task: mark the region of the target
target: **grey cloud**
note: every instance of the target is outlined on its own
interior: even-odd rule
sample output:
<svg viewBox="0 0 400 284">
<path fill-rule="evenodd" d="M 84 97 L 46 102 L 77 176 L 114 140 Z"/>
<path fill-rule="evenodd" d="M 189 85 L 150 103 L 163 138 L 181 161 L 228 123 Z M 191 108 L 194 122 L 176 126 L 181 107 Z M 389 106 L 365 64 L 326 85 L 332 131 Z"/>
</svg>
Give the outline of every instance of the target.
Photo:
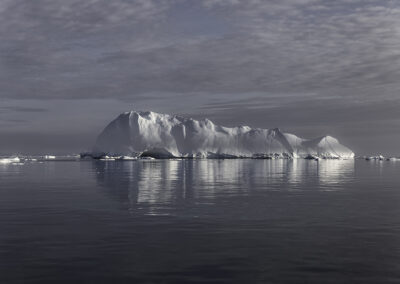
<svg viewBox="0 0 400 284">
<path fill-rule="evenodd" d="M 336 1 L 277 1 L 216 1 L 213 7 L 220 2 L 231 4 L 233 10 L 227 15 L 221 10 L 215 10 L 216 17 L 224 17 L 231 25 L 237 27 L 236 32 L 211 38 L 203 37 L 190 41 L 169 40 L 162 25 L 168 6 L 173 6 L 174 1 L 158 3 L 138 1 L 131 5 L 124 1 L 91 1 L 87 2 L 73 1 L 42 1 L 19 1 L 12 5 L 8 14 L 13 14 L 11 22 L 33 32 L 22 33 L 22 39 L 6 44 L 2 51 L 0 78 L 4 79 L 8 92 L 3 91 L 2 96 L 11 97 L 64 98 L 123 97 L 161 91 L 182 93 L 189 92 L 304 92 L 319 89 L 346 88 L 397 83 L 400 73 L 399 37 L 393 36 L 398 32 L 400 7 L 383 7 L 377 2 L 370 1 L 354 6 L 358 2 Z M 326 7 L 328 14 L 313 13 L 312 7 Z M 268 17 L 276 8 L 283 13 L 280 17 Z M 149 38 L 146 34 L 160 35 L 161 39 Z M 141 48 L 140 41 L 149 48 Z M 296 10 L 298 15 L 292 15 L 291 10 Z M 158 17 L 148 17 L 161 14 L 165 15 Z M 15 84 L 19 79 L 24 84 Z M 2 33 L 8 35 L 5 27 Z M 58 42 L 52 41 L 53 35 Z M 131 31 L 125 30 L 131 25 Z"/>
<path fill-rule="evenodd" d="M 91 32 L 95 32 L 105 28 L 108 29 L 112 28 L 116 25 L 123 25 L 127 22 L 131 23 L 145 22 L 152 17 L 156 16 L 168 6 L 166 1 L 141 0 L 127 1 L 119 0 L 115 1 L 97 0 L 82 1 L 74 0 L 40 0 L 36 1 L 16 0 L 14 1 L 5 1 L 0 9 L 3 19 L 2 31 L 9 30 L 20 32 L 16 36 L 36 38 L 45 38 L 48 32 L 60 31 L 68 33 L 78 32 L 76 36 L 83 34 L 86 35 Z M 32 35 L 25 33 L 28 29 L 36 29 L 37 33 Z"/>
<path fill-rule="evenodd" d="M 65 106 L 63 100 L 110 99 L 167 112 L 186 113 L 200 117 L 207 115 L 228 123 L 255 124 L 260 127 L 293 125 L 294 130 L 308 131 L 304 124 L 327 128 L 360 129 L 354 119 L 382 125 L 382 129 L 393 130 L 392 124 L 398 117 L 394 107 L 399 107 L 400 77 L 400 4 L 395 1 L 359 0 L 274 0 L 266 1 L 208 0 L 196 1 L 174 0 L 157 1 L 55 0 L 2 0 L 0 4 L 0 97 L 6 99 L 46 101 L 50 99 L 60 100 L 60 107 Z M 257 119 L 267 112 L 269 120 Z M 235 120 L 237 112 L 244 121 Z M 355 136 L 349 132 L 339 134 Z M 322 117 L 331 112 L 332 116 Z"/>
</svg>

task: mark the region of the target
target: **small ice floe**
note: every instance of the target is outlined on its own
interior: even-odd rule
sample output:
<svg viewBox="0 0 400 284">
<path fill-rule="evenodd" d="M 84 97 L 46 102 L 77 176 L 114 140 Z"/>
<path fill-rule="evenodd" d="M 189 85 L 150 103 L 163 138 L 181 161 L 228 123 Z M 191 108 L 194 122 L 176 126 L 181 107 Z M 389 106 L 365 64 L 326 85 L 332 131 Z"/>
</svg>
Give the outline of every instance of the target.
<svg viewBox="0 0 400 284">
<path fill-rule="evenodd" d="M 20 158 L 16 157 L 12 158 L 0 158 L 0 164 L 20 164 L 21 162 Z"/>
<path fill-rule="evenodd" d="M 393 161 L 391 162 L 395 161 L 399 161 L 400 159 L 395 157 L 391 157 L 386 159 L 388 161 Z"/>
<path fill-rule="evenodd" d="M 127 156 L 121 156 L 117 158 L 116 159 L 116 160 L 121 161 L 128 161 L 137 160 L 137 157 Z"/>
<path fill-rule="evenodd" d="M 383 155 L 379 155 L 377 156 L 369 156 L 365 158 L 365 160 L 370 161 L 374 160 L 375 161 L 380 160 L 378 161 L 382 161 L 386 159 L 385 158 Z"/>
<path fill-rule="evenodd" d="M 105 155 L 107 156 L 103 156 L 103 157 L 99 159 L 102 161 L 114 161 L 117 159 L 115 157 L 109 156 Z"/>
<path fill-rule="evenodd" d="M 148 156 L 143 156 L 145 157 L 140 157 L 141 160 L 155 160 L 155 158 Z"/>
<path fill-rule="evenodd" d="M 56 156 L 52 155 L 45 155 L 44 158 L 46 160 L 52 160 L 56 159 Z"/>
</svg>

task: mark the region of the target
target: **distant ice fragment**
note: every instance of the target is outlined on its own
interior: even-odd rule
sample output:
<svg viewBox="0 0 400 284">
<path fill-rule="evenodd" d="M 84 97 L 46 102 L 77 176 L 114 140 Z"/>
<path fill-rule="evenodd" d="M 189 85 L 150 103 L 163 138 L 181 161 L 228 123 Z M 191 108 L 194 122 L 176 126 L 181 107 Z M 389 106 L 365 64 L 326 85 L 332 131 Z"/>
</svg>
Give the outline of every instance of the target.
<svg viewBox="0 0 400 284">
<path fill-rule="evenodd" d="M 3 164 L 18 163 L 22 162 L 21 161 L 19 157 L 16 157 L 12 158 L 0 158 L 0 163 Z"/>
<path fill-rule="evenodd" d="M 115 157 L 109 156 L 108 155 L 101 157 L 100 160 L 105 161 L 114 161 L 117 159 Z"/>
<path fill-rule="evenodd" d="M 365 158 L 367 161 L 376 160 L 381 161 L 385 160 L 385 157 L 382 155 L 378 155 L 376 156 L 369 156 Z"/>
<path fill-rule="evenodd" d="M 52 155 L 45 155 L 44 158 L 46 160 L 52 160 L 56 159 L 56 156 Z"/>
<path fill-rule="evenodd" d="M 145 160 L 153 160 L 156 158 L 148 156 L 143 156 L 145 157 L 140 157 L 140 159 Z"/>
<path fill-rule="evenodd" d="M 119 156 L 121 157 L 117 157 L 116 160 L 124 161 L 128 161 L 137 160 L 137 157 L 127 156 Z"/>
</svg>

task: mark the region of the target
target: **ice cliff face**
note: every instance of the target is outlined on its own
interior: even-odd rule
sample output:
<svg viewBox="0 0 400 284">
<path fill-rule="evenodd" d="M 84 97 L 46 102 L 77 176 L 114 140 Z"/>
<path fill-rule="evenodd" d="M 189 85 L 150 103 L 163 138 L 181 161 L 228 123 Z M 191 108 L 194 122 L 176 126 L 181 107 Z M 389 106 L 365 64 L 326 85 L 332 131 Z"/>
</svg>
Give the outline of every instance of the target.
<svg viewBox="0 0 400 284">
<path fill-rule="evenodd" d="M 121 114 L 106 127 L 98 137 L 93 151 L 114 154 L 129 154 L 133 153 L 163 158 L 182 157 L 261 157 L 270 156 L 293 157 L 305 157 L 309 155 L 330 158 L 351 158 L 355 156 L 351 150 L 340 144 L 334 137 L 326 136 L 310 140 L 303 139 L 291 134 L 283 133 L 278 129 L 258 129 L 245 126 L 230 128 L 217 125 L 207 119 L 198 121 L 193 119 L 151 112 L 140 112 L 132 111 Z"/>
</svg>

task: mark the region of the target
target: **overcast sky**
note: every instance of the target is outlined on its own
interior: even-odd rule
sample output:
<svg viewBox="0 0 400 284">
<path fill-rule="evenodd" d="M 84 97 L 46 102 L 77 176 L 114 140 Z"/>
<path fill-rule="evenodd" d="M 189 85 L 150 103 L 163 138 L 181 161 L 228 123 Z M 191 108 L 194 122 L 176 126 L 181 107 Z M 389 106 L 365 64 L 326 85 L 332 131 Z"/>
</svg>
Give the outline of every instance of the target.
<svg viewBox="0 0 400 284">
<path fill-rule="evenodd" d="M 168 1 L 144 0 L 0 0 L 0 153 L 77 152 L 90 148 L 96 136 L 106 124 L 120 113 L 129 110 L 150 110 L 201 118 L 207 117 L 217 123 L 229 126 L 240 125 L 267 128 L 279 127 L 284 131 L 308 138 L 329 134 L 336 137 L 359 154 L 378 153 L 400 155 L 400 0 L 172 0 Z"/>
</svg>

